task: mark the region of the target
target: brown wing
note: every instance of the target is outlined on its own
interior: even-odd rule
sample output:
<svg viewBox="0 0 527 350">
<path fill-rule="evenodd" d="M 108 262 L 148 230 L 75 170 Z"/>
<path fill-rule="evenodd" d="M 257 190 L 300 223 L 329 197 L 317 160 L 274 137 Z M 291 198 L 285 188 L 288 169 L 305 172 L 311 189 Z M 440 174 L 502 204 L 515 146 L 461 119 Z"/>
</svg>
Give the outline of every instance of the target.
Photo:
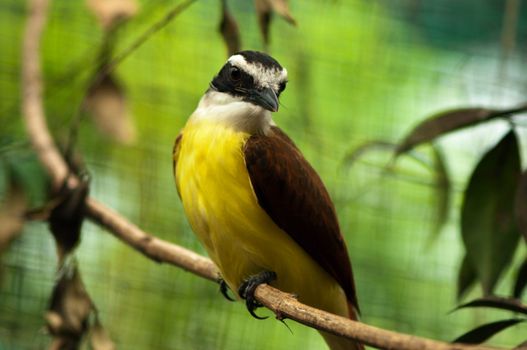
<svg viewBox="0 0 527 350">
<path fill-rule="evenodd" d="M 176 170 L 177 162 L 179 157 L 181 138 L 182 140 L 182 133 L 179 133 L 177 137 L 174 144 L 172 153 L 173 163 L 173 171 L 174 179 L 176 176 Z M 179 186 L 176 181 L 176 187 L 179 197 L 181 198 L 179 187 Z"/>
<path fill-rule="evenodd" d="M 299 245 L 339 283 L 345 292 L 348 299 L 358 311 L 358 306 L 350 262 L 346 246 L 340 231 L 334 206 L 325 187 L 320 178 L 286 134 L 277 127 L 273 127 L 268 135 L 253 135 L 249 138 L 244 147 L 245 159 L 251 182 L 260 205 L 280 228 L 290 235 Z"/>
</svg>

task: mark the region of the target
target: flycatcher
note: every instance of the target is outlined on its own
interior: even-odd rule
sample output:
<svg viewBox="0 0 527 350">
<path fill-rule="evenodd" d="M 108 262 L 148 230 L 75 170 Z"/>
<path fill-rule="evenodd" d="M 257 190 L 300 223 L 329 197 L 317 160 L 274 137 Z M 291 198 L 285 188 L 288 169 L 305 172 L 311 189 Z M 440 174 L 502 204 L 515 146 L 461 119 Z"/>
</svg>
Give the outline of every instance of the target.
<svg viewBox="0 0 527 350">
<path fill-rule="evenodd" d="M 301 302 L 341 316 L 357 319 L 358 305 L 348 252 L 340 230 L 334 206 L 321 179 L 292 141 L 273 121 L 272 113 L 278 110 L 280 96 L 286 88 L 287 72 L 276 60 L 266 54 L 253 51 L 243 51 L 231 56 L 213 80 L 176 140 L 173 153 L 174 169 L 177 189 L 190 224 L 221 273 L 225 295 L 225 284 L 244 300 L 252 316 L 259 305 L 254 298 L 254 290 L 260 283 L 267 283 L 283 291 L 295 294 Z M 321 332 L 331 349 L 363 349 L 362 344 Z"/>
</svg>

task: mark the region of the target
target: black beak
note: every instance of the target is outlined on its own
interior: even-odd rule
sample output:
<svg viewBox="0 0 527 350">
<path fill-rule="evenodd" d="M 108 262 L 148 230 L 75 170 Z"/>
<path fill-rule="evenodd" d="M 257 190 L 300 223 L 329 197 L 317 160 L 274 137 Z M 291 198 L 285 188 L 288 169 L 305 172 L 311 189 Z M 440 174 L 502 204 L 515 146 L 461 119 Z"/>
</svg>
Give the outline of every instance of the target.
<svg viewBox="0 0 527 350">
<path fill-rule="evenodd" d="M 263 89 L 255 89 L 250 91 L 248 97 L 247 97 L 249 101 L 262 107 L 269 111 L 274 112 L 278 111 L 278 97 L 272 89 L 268 87 Z"/>
</svg>

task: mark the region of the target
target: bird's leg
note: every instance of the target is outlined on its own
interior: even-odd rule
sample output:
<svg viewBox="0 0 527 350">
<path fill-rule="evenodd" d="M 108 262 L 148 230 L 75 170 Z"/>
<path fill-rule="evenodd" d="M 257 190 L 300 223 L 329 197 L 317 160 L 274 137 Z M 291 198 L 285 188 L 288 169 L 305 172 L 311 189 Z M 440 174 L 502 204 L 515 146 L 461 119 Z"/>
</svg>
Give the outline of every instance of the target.
<svg viewBox="0 0 527 350">
<path fill-rule="evenodd" d="M 277 276 L 275 272 L 269 271 L 263 271 L 246 279 L 239 288 L 238 293 L 242 299 L 245 299 L 247 308 L 250 314 L 254 317 L 258 319 L 265 319 L 268 317 L 261 317 L 255 314 L 254 310 L 262 306 L 255 298 L 254 294 L 257 287 L 261 284 L 265 283 L 269 283 L 276 280 Z"/>
<path fill-rule="evenodd" d="M 233 302 L 236 300 L 230 296 L 228 292 L 229 290 L 229 288 L 227 284 L 224 279 L 220 276 L 218 276 L 217 281 L 220 286 L 220 291 L 223 296 L 228 300 Z"/>
</svg>

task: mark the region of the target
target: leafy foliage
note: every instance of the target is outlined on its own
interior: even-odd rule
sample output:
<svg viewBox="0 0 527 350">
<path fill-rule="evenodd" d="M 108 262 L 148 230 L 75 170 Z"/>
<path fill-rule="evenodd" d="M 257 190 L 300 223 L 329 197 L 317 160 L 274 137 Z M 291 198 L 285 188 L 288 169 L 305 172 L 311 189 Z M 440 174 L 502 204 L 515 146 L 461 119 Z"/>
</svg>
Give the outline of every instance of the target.
<svg viewBox="0 0 527 350">
<path fill-rule="evenodd" d="M 477 273 L 468 259 L 467 254 L 463 258 L 458 274 L 457 287 L 457 298 L 461 300 L 468 290 L 477 280 Z"/>
<path fill-rule="evenodd" d="M 510 116 L 527 110 L 527 104 L 519 107 L 505 110 L 482 108 L 463 108 L 442 112 L 432 116 L 420 123 L 405 137 L 398 147 L 397 154 L 402 154 L 422 143 L 429 142 L 450 132 L 456 131 L 466 127 L 472 126 L 480 123 L 498 118 Z"/>
<path fill-rule="evenodd" d="M 15 184 L 20 187 L 27 199 L 29 209 L 41 206 L 47 201 L 48 196 L 49 180 L 44 170 L 40 164 L 36 156 L 26 148 L 15 147 L 6 151 L 0 155 L 0 172 L 7 178 L 10 183 Z M 3 192 L 0 188 L 0 194 Z"/>
<path fill-rule="evenodd" d="M 461 234 L 466 252 L 459 269 L 457 284 L 457 298 L 461 299 L 472 285 L 479 281 L 485 297 L 460 305 L 457 309 L 480 307 L 487 307 L 527 314 L 527 307 L 517 300 L 492 296 L 496 285 L 510 263 L 520 241 L 520 231 L 527 238 L 527 172 L 522 172 L 518 137 L 515 132 L 513 123 L 504 137 L 482 156 L 472 173 L 464 193 L 464 199 L 461 211 Z M 527 104 L 512 109 L 462 108 L 438 113 L 426 119 L 411 130 L 395 148 L 394 152 L 395 158 L 405 154 L 415 157 L 414 148 L 422 143 L 431 142 L 444 135 L 467 127 L 476 125 L 499 118 L 509 117 L 527 111 Z M 447 219 L 450 200 L 450 184 L 443 156 L 433 143 L 434 167 L 435 171 L 438 202 L 438 217 L 443 223 Z M 457 338 L 454 342 L 471 343 L 481 343 L 502 330 L 527 320 L 523 318 L 497 321 L 480 326 Z M 348 156 L 346 162 L 352 163 L 372 149 L 392 150 L 391 143 L 377 140 L 363 144 Z M 512 295 L 518 299 L 527 284 L 527 260 L 519 268 Z"/>
<path fill-rule="evenodd" d="M 134 142 L 136 133 L 133 119 L 130 114 L 124 86 L 115 76 L 114 72 L 110 72 L 106 70 L 110 64 L 114 49 L 119 28 L 128 20 L 137 14 L 138 6 L 134 0 L 113 0 L 109 1 L 93 0 L 88 0 L 88 6 L 98 20 L 104 31 L 104 36 L 99 49 L 97 63 L 83 102 L 81 106 L 82 110 L 90 115 L 95 125 L 103 135 L 123 144 L 130 144 Z"/>
<path fill-rule="evenodd" d="M 519 229 L 527 243 L 527 171 L 524 171 L 522 175 L 519 183 L 517 192 L 516 197 L 515 211 L 517 224 Z"/>
<path fill-rule="evenodd" d="M 516 281 L 514 285 L 513 292 L 513 297 L 519 299 L 521 296 L 523 291 L 527 285 L 527 258 L 522 264 L 518 270 Z"/>
<path fill-rule="evenodd" d="M 462 335 L 454 340 L 453 343 L 479 344 L 487 340 L 496 334 L 505 329 L 518 324 L 527 320 L 523 319 L 510 319 L 508 320 L 503 320 L 490 323 L 483 325 L 472 330 Z"/>
<path fill-rule="evenodd" d="M 45 315 L 48 330 L 53 337 L 52 344 L 53 348 L 60 349 L 79 349 L 88 336 L 93 350 L 112 350 L 116 348 L 101 324 L 95 306 L 88 293 L 80 275 L 77 264 L 74 257 L 62 263 L 58 273 L 58 278 L 52 292 L 49 308 Z"/>
<path fill-rule="evenodd" d="M 434 174 L 436 178 L 437 187 L 439 200 L 438 203 L 438 215 L 437 215 L 439 224 L 440 223 L 445 221 L 448 214 L 448 209 L 450 201 L 450 196 L 451 194 L 448 176 L 448 172 L 445 166 L 444 167 L 445 163 L 443 158 L 440 154 L 439 158 L 442 158 L 435 163 L 434 167 L 436 170 Z M 271 19 L 273 8 L 274 5 L 274 11 L 279 12 L 280 7 L 277 6 L 282 6 L 282 9 L 287 7 L 284 7 L 285 1 L 274 1 L 268 0 L 266 1 L 256 1 L 256 3 L 264 4 L 266 6 L 258 15 L 265 20 L 260 23 L 266 44 L 269 42 L 269 27 Z M 118 85 L 122 83 L 115 77 L 111 76 L 112 81 L 110 81 L 110 94 L 103 92 L 103 95 L 112 95 L 116 97 L 114 101 L 118 101 L 118 104 L 124 101 L 124 86 L 119 86 L 116 88 L 112 87 L 112 85 Z M 493 116 L 492 113 L 488 114 L 483 113 L 482 118 L 485 120 L 479 121 L 475 121 L 471 122 L 469 117 L 468 123 L 465 119 L 465 122 L 461 121 L 456 127 L 456 121 L 454 121 L 454 125 L 450 131 L 457 130 L 462 127 L 473 125 L 477 123 L 483 122 L 487 120 L 492 120 L 500 116 L 495 114 Z M 468 265 L 468 273 L 464 274 L 460 274 L 460 280 L 462 276 L 470 276 L 463 278 L 464 282 L 469 281 L 468 286 L 469 286 L 475 282 L 477 277 L 475 270 Z M 232 42 L 225 41 L 227 45 L 231 44 L 235 44 L 235 38 L 239 39 L 239 34 L 237 38 L 235 35 L 230 39 Z M 113 21 L 113 19 L 109 20 L 105 20 L 103 23 L 103 27 L 112 27 L 112 25 L 104 24 Z M 518 219 L 525 218 L 524 214 L 520 214 L 526 212 L 519 209 Z M 93 334 L 99 334 L 104 333 L 104 329 L 102 332 L 96 331 L 96 325 L 92 329 Z M 228 51 L 231 52 L 235 50 L 236 45 L 232 45 L 232 49 L 229 46 Z M 31 172 L 24 172 L 24 176 L 32 177 Z M 521 202 L 521 198 L 525 198 L 525 196 L 518 196 L 520 205 L 525 202 Z M 101 4 L 105 3 L 109 3 L 112 1 L 98 1 Z M 35 177 L 29 182 L 35 183 Z M 103 108 L 100 110 L 106 111 L 109 109 Z M 111 134 L 114 132 L 109 132 L 110 136 L 115 136 Z M 95 342 L 93 336 L 92 338 L 92 342 Z M 118 3 L 121 1 L 116 1 L 113 3 Z M 518 281 L 521 281 L 520 277 L 518 277 Z M 434 137 L 426 136 L 431 139 Z M 94 348 L 99 348 L 94 345 L 93 344 Z M 122 1 L 120 2 L 124 3 L 127 1 Z M 96 3 L 97 1 L 93 1 L 91 2 Z M 233 19 L 233 23 L 236 24 L 236 23 Z M 464 259 L 468 262 L 467 258 Z M 286 12 L 286 18 L 288 13 Z M 113 18 L 110 15 L 109 18 Z M 466 125 L 462 124 L 466 122 Z M 103 343 L 107 343 L 104 340 Z M 525 279 L 523 277 L 523 282 Z M 137 11 L 133 10 L 132 12 Z"/>
<path fill-rule="evenodd" d="M 82 181 L 79 186 L 72 190 L 65 188 L 57 195 L 56 204 L 51 211 L 48 219 L 49 223 L 49 228 L 55 239 L 59 256 L 59 261 L 63 261 L 67 254 L 71 253 L 78 244 L 80 240 L 82 224 L 85 216 L 85 201 L 88 195 L 89 189 L 89 183 L 86 181 Z"/>
<path fill-rule="evenodd" d="M 466 190 L 462 209 L 461 232 L 467 255 L 468 261 L 477 273 L 480 282 L 486 295 L 491 294 L 501 274 L 512 258 L 519 240 L 518 230 L 515 224 L 513 206 L 520 170 L 520 158 L 517 139 L 514 131 L 510 131 L 498 144 L 485 154 L 474 170 Z"/>
<path fill-rule="evenodd" d="M 443 225 L 448 220 L 449 209 L 451 198 L 451 188 L 452 186 L 449 177 L 445 159 L 443 153 L 438 146 L 432 144 L 433 158 L 433 167 L 435 171 L 435 178 L 437 202 L 436 222 L 434 232 L 435 230 L 436 235 L 440 232 Z"/>
<path fill-rule="evenodd" d="M 477 344 L 485 341 L 494 335 L 505 329 L 513 326 L 519 323 L 526 322 L 527 318 L 523 317 L 524 318 L 519 318 L 502 320 L 482 325 L 475 328 L 458 337 L 454 342 L 473 344 Z M 476 308 L 485 307 L 509 311 L 527 316 L 527 306 L 516 300 L 512 299 L 497 297 L 483 297 L 458 306 L 456 310 L 467 308 Z"/>
<path fill-rule="evenodd" d="M 458 310 L 464 308 L 485 307 L 498 309 L 503 310 L 511 311 L 527 315 L 527 306 L 516 300 L 512 299 L 497 297 L 493 296 L 491 297 L 485 297 L 473 300 L 467 303 L 460 305 L 455 309 Z"/>
<path fill-rule="evenodd" d="M 25 213 L 27 209 L 27 199 L 21 187 L 11 179 L 5 197 L 0 203 L 0 253 L 8 247 L 10 243 L 22 230 L 25 219 Z"/>
<path fill-rule="evenodd" d="M 129 112 L 123 85 L 111 73 L 103 75 L 102 79 L 97 79 L 93 85 L 89 87 L 84 103 L 85 111 L 89 113 L 94 123 L 101 133 L 120 143 L 126 144 L 130 144 L 134 142 L 136 133 L 132 117 Z"/>
</svg>

